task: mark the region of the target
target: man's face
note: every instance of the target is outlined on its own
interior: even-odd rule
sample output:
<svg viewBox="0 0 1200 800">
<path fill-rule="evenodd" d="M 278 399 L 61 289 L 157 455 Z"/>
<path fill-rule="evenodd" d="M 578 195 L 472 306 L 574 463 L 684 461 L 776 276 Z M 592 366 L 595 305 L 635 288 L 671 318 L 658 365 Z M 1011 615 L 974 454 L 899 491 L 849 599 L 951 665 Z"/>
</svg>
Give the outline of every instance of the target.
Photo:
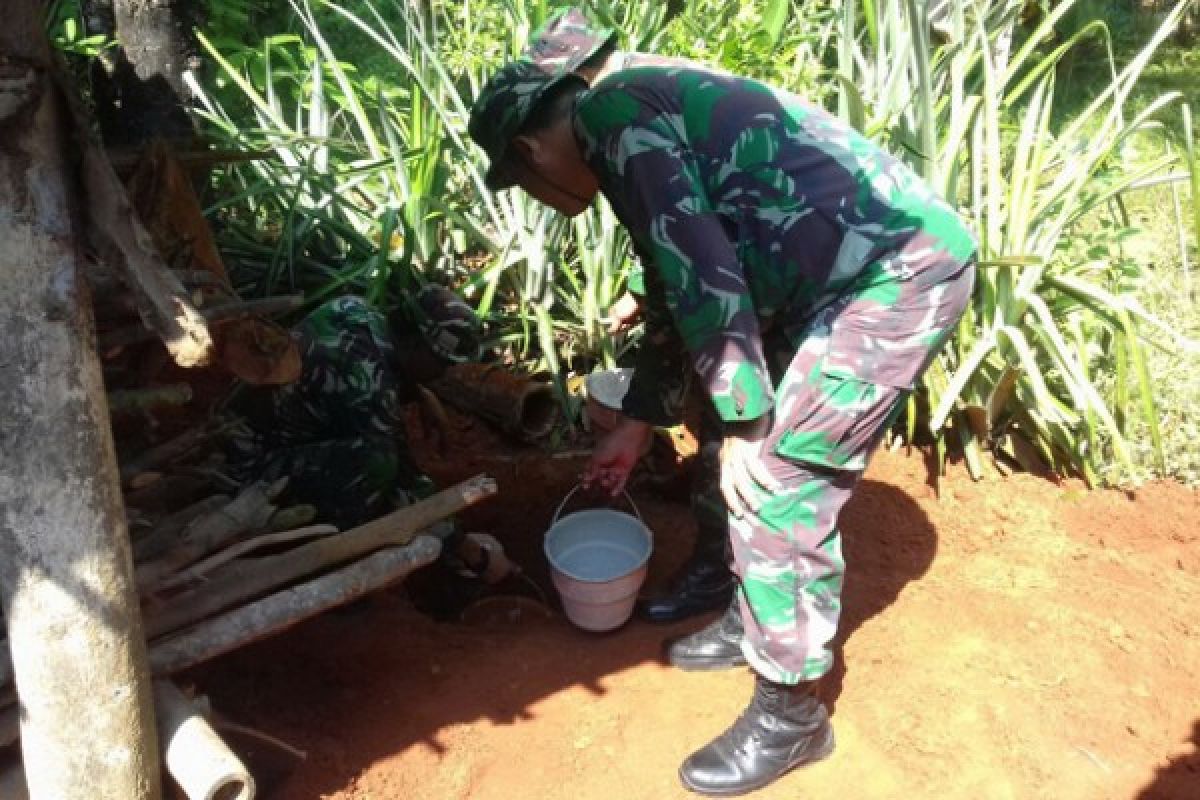
<svg viewBox="0 0 1200 800">
<path fill-rule="evenodd" d="M 518 185 L 535 199 L 569 217 L 573 217 L 583 212 L 590 206 L 598 191 L 598 182 L 594 174 L 582 159 L 568 120 L 564 120 L 554 126 L 535 133 L 516 137 L 511 150 L 511 172 Z"/>
</svg>

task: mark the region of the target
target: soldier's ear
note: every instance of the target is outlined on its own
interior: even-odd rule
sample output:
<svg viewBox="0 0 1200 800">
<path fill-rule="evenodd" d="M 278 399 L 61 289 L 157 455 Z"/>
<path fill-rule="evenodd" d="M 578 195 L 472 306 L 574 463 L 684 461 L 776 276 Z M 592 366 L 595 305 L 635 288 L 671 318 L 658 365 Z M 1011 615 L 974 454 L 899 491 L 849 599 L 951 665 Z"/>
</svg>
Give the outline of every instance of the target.
<svg viewBox="0 0 1200 800">
<path fill-rule="evenodd" d="M 536 167 L 544 157 L 544 145 L 536 135 L 526 134 L 519 134 L 512 139 L 509 149 L 509 154 L 521 164 L 527 167 Z"/>
</svg>

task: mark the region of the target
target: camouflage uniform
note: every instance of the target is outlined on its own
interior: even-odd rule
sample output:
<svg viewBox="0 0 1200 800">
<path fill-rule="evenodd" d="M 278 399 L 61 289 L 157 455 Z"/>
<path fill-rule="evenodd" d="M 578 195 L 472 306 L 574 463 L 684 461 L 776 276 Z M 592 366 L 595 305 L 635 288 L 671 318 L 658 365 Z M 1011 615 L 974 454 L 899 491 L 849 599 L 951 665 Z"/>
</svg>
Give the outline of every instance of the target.
<svg viewBox="0 0 1200 800">
<path fill-rule="evenodd" d="M 463 360 L 478 351 L 472 309 L 450 291 L 432 286 L 418 295 L 404 319 L 404 331 L 358 297 L 340 297 L 317 308 L 293 329 L 303 360 L 299 380 L 277 387 L 244 387 L 227 409 L 241 420 L 232 434 L 228 453 L 235 474 L 243 480 L 289 478 L 289 496 L 317 506 L 320 518 L 345 530 L 432 493 L 434 486 L 415 464 L 407 446 L 402 412 L 405 405 L 416 399 L 416 385 L 404 374 L 395 346 L 399 334 L 420 332 L 430 348 L 445 360 Z"/>
<path fill-rule="evenodd" d="M 667 396 L 666 402 L 673 406 L 683 402 L 684 395 L 700 407 L 700 420 L 696 432 L 698 447 L 690 491 L 690 504 L 698 526 L 693 555 L 703 561 L 720 563 L 728 560 L 728 511 L 720 486 L 720 469 L 719 456 L 723 438 L 721 423 L 704 392 L 691 387 L 686 374 L 680 382 L 666 383 L 660 388 Z M 542 28 L 532 36 L 524 56 L 548 77 L 553 78 L 573 73 L 604 49 L 616 46 L 617 34 L 611 28 L 593 25 L 579 9 L 566 8 L 551 16 Z M 635 52 L 623 52 L 612 50 L 620 69 L 649 66 L 674 67 L 700 66 L 694 62 L 680 58 Z M 626 288 L 641 299 L 646 295 L 643 269 L 639 260 L 630 271 Z M 675 416 L 659 413 L 640 418 L 634 410 L 630 416 L 654 423 Z"/>
<path fill-rule="evenodd" d="M 884 431 L 970 301 L 975 243 L 952 210 L 907 168 L 841 122 L 793 96 L 752 80 L 700 69 L 642 67 L 614 73 L 577 99 L 573 120 L 577 140 L 609 203 L 646 259 L 647 329 L 624 406 L 632 416 L 673 415 L 679 410 L 662 408 L 660 384 L 675 381 L 688 359 L 726 424 L 771 417 L 770 431 L 756 455 L 785 488 L 763 499 L 759 512 L 729 521 L 746 631 L 742 649 L 754 669 L 769 682 L 792 684 L 821 677 L 833 664 L 829 646 L 837 627 L 844 567 L 836 519 Z M 483 142 L 517 130 L 502 123 L 513 107 L 544 95 L 547 82 L 514 63 L 494 77 L 474 110 L 493 125 Z M 500 189 L 508 176 L 499 168 L 488 177 Z"/>
</svg>

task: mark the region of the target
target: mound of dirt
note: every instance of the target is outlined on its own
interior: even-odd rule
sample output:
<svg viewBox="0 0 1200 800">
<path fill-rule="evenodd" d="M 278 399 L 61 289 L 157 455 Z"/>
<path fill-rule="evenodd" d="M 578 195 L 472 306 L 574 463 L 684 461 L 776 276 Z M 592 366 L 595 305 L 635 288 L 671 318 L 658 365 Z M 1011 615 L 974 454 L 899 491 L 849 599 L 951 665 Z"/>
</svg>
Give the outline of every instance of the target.
<svg viewBox="0 0 1200 800">
<path fill-rule="evenodd" d="M 1200 497 L 1178 485 L 1151 485 L 1134 493 L 1098 492 L 1023 475 L 977 483 L 955 472 L 934 493 L 919 455 L 881 453 L 842 518 L 848 571 L 838 664 L 821 689 L 833 711 L 839 746 L 831 760 L 791 775 L 755 796 L 820 800 L 910 798 L 1194 799 L 1200 796 L 1200 681 L 1200 554 Z M 586 635 L 527 601 L 497 602 L 463 622 L 437 622 L 415 611 L 403 590 L 381 593 L 350 613 L 326 615 L 278 638 L 239 652 L 191 675 L 219 710 L 308 751 L 307 760 L 285 763 L 265 745 L 245 753 L 258 767 L 267 800 L 493 799 L 595 800 L 688 798 L 674 774 L 681 759 L 722 730 L 747 701 L 753 680 L 747 671 L 691 675 L 670 669 L 661 658 L 662 640 L 702 625 L 705 619 L 662 627 L 636 621 L 611 634 Z M 467 516 L 466 527 L 495 533 L 537 582 L 545 583 L 540 537 L 583 461 L 508 449 L 482 431 L 463 429 L 451 437 L 449 458 L 425 454 L 431 471 L 440 482 L 488 471 L 500 481 L 501 496 Z M 693 529 L 686 503 L 642 493 L 636 497 L 657 539 L 650 580 L 660 581 L 687 556 Z"/>
</svg>

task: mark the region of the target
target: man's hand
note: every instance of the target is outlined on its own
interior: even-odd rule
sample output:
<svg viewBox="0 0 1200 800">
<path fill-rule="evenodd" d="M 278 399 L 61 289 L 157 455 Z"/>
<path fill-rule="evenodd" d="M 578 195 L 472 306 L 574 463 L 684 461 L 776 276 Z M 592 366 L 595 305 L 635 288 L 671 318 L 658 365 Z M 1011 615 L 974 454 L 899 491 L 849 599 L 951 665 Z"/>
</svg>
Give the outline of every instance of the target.
<svg viewBox="0 0 1200 800">
<path fill-rule="evenodd" d="M 597 484 L 612 496 L 620 494 L 653 433 L 652 426 L 641 421 L 625 417 L 599 443 L 593 452 L 591 460 L 582 477 L 582 483 L 585 489 Z"/>
<path fill-rule="evenodd" d="M 607 332 L 611 334 L 616 334 L 629 327 L 633 324 L 641 310 L 640 304 L 636 297 L 630 292 L 626 291 L 608 310 L 608 315 L 604 318 Z"/>
<path fill-rule="evenodd" d="M 735 424 L 728 426 L 721 452 L 721 489 L 729 510 L 736 517 L 740 518 L 759 509 L 766 498 L 780 490 L 782 486 L 771 474 L 763 458 L 766 446 L 766 438 L 771 428 L 773 415 L 769 414 L 756 420 Z"/>
</svg>

